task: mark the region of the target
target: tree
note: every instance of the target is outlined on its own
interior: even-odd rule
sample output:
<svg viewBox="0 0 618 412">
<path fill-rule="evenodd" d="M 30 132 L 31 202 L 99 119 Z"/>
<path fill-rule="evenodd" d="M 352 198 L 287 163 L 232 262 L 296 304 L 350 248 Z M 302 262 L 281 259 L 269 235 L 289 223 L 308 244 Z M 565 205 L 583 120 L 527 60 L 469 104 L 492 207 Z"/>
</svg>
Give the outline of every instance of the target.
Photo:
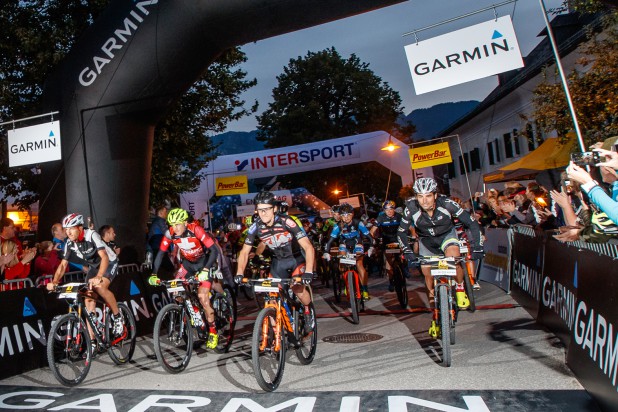
<svg viewBox="0 0 618 412">
<path fill-rule="evenodd" d="M 69 1 L 35 0 L 22 1 L 12 0 L 0 9 L 0 119 L 21 118 L 40 113 L 40 102 L 44 81 L 72 48 L 78 36 L 90 26 L 101 11 L 109 4 L 109 0 Z M 256 84 L 256 80 L 245 80 L 246 73 L 234 67 L 246 60 L 245 54 L 236 48 L 223 54 L 178 102 L 157 128 L 155 132 L 151 189 L 151 203 L 156 204 L 165 199 L 175 198 L 180 193 L 197 189 L 200 177 L 198 172 L 210 158 L 208 154 L 213 148 L 206 133 L 210 131 L 218 132 L 224 129 L 226 123 L 255 111 L 256 107 L 248 110 L 242 109 L 245 102 L 239 99 L 239 94 Z M 18 206 L 26 209 L 40 197 L 37 191 L 37 175 L 33 173 L 30 166 L 26 167 L 9 169 L 6 162 L 0 162 L 0 202 L 10 197 L 16 197 Z M 0 155 L 6 160 L 8 151 L 6 139 L 0 141 Z"/>
<path fill-rule="evenodd" d="M 203 176 L 199 173 L 207 162 L 214 159 L 212 152 L 215 148 L 207 134 L 209 132 L 222 132 L 229 121 L 238 119 L 257 110 L 257 104 L 248 110 L 242 107 L 246 103 L 238 98 L 241 93 L 256 84 L 256 80 L 245 80 L 246 72 L 235 67 L 246 61 L 246 55 L 237 48 L 233 48 L 224 53 L 190 89 L 179 101 L 164 120 L 156 127 L 153 151 L 150 194 L 150 205 L 158 205 L 167 200 L 176 199 L 179 193 L 196 191 Z"/>
<path fill-rule="evenodd" d="M 404 115 L 399 94 L 372 72 L 367 63 L 363 63 L 353 54 L 345 60 L 333 47 L 319 52 L 310 52 L 305 56 L 290 60 L 283 73 L 277 77 L 278 85 L 273 91 L 273 101 L 262 115 L 258 117 L 258 140 L 266 142 L 266 147 L 273 148 L 301 144 L 380 130 L 384 130 L 406 142 L 415 129 L 410 123 L 402 125 L 397 122 Z M 332 196 L 331 192 L 338 183 L 348 183 L 349 193 L 361 192 L 383 196 L 389 171 L 376 164 L 368 164 L 312 172 L 310 176 L 304 175 L 281 176 L 284 185 L 303 186 L 325 200 Z M 395 193 L 398 189 L 393 186 L 390 193 Z"/>
<path fill-rule="evenodd" d="M 580 67 L 572 70 L 568 77 L 568 82 L 575 109 L 585 142 L 587 146 L 612 136 L 618 135 L 618 91 L 615 87 L 618 82 L 618 31 L 615 24 L 616 20 L 616 12 L 607 17 L 606 27 L 603 36 L 596 36 L 591 33 L 591 38 L 582 46 L 583 56 L 577 62 Z M 556 131 L 560 137 L 564 137 L 566 133 L 574 129 L 573 121 L 567 103 L 565 93 L 557 75 L 546 72 L 544 81 L 535 88 L 533 97 L 534 111 L 531 118 L 545 133 Z"/>
</svg>

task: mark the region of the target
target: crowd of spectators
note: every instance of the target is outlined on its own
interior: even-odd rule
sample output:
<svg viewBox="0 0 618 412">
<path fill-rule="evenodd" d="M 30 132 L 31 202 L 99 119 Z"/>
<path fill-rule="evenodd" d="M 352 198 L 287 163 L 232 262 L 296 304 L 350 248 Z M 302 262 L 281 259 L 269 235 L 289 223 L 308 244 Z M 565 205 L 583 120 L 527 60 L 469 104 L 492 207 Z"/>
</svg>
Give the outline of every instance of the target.
<svg viewBox="0 0 618 412">
<path fill-rule="evenodd" d="M 513 225 L 528 225 L 539 231 L 554 231 L 554 237 L 561 241 L 584 241 L 592 243 L 618 243 L 618 152 L 604 149 L 600 143 L 591 150 L 599 154 L 599 160 L 587 166 L 578 165 L 573 161 L 562 171 L 555 170 L 546 172 L 536 177 L 535 181 L 529 181 L 525 186 L 517 182 L 506 182 L 501 190 L 493 188 L 484 193 L 476 192 L 471 202 L 454 198 L 467 210 L 473 211 L 480 224 L 484 227 L 509 227 Z"/>
</svg>

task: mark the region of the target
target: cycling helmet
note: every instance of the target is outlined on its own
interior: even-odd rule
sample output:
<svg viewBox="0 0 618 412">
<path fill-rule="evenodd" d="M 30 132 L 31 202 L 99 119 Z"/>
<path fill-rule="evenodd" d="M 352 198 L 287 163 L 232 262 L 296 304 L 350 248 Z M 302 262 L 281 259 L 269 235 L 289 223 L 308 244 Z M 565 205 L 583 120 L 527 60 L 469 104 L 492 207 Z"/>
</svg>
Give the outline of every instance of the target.
<svg viewBox="0 0 618 412">
<path fill-rule="evenodd" d="M 308 218 L 303 218 L 302 217 L 301 222 L 303 226 L 310 225 L 311 223 Z"/>
<path fill-rule="evenodd" d="M 341 214 L 351 214 L 355 211 L 354 210 L 353 206 L 347 203 L 343 203 L 345 204 L 341 204 L 340 211 Z"/>
<path fill-rule="evenodd" d="M 340 213 L 341 206 L 340 204 L 336 204 L 331 207 L 332 212 L 335 213 Z"/>
<path fill-rule="evenodd" d="M 246 226 L 248 227 L 252 225 L 253 221 L 253 216 L 251 215 L 245 217 L 245 221 L 244 221 Z"/>
<path fill-rule="evenodd" d="M 283 201 L 282 200 L 279 204 L 279 212 L 284 214 L 287 213 L 288 209 L 289 209 L 289 205 L 287 202 Z"/>
<path fill-rule="evenodd" d="M 188 221 L 189 217 L 189 216 L 187 211 L 181 208 L 175 208 L 171 210 L 170 210 L 167 217 L 167 223 L 171 226 L 172 226 L 179 223 L 184 223 Z"/>
<path fill-rule="evenodd" d="M 70 214 L 69 214 L 63 218 L 62 223 L 62 227 L 65 228 L 69 228 L 77 226 L 83 226 L 84 224 L 84 220 L 82 215 L 74 213 Z"/>
<path fill-rule="evenodd" d="M 395 202 L 391 200 L 386 200 L 382 205 L 382 209 L 388 209 L 386 208 L 393 209 L 397 206 L 396 205 Z"/>
<path fill-rule="evenodd" d="M 437 183 L 434 178 L 429 177 L 425 178 L 419 178 L 414 182 L 413 189 L 416 194 L 422 194 L 433 193 L 437 191 Z"/>
<path fill-rule="evenodd" d="M 255 205 L 260 204 L 268 204 L 273 206 L 277 206 L 277 201 L 273 193 L 271 192 L 266 191 L 262 191 L 257 194 L 254 199 L 254 203 Z"/>
<path fill-rule="evenodd" d="M 316 216 L 314 219 L 314 224 L 323 223 L 323 218 L 319 216 Z"/>
</svg>

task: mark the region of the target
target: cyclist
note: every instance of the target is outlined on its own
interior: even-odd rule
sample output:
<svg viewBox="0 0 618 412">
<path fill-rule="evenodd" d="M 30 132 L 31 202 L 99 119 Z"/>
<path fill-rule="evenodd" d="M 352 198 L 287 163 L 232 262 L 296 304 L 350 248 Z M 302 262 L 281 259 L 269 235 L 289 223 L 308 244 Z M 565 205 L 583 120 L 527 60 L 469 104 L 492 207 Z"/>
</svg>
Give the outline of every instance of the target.
<svg viewBox="0 0 618 412">
<path fill-rule="evenodd" d="M 305 271 L 301 274 L 303 284 L 296 284 L 292 286 L 292 290 L 304 305 L 304 312 L 307 320 L 305 333 L 309 333 L 313 328 L 315 320 L 310 309 L 311 295 L 303 285 L 310 284 L 314 274 L 307 270 L 314 267 L 314 248 L 301 227 L 289 216 L 279 212 L 279 203 L 272 192 L 262 191 L 257 194 L 254 201 L 258 215 L 250 228 L 243 247 L 238 256 L 238 264 L 235 279 L 236 283 L 242 283 L 243 275 L 256 237 L 271 250 L 273 254 L 270 271 L 273 277 L 284 279 L 290 278 L 290 274 L 294 274 Z M 305 253 L 304 259 L 300 251 L 300 247 Z"/>
<path fill-rule="evenodd" d="M 375 238 L 379 231 L 384 248 L 388 243 L 398 243 L 397 231 L 401 222 L 402 214 L 395 212 L 395 202 L 391 200 L 386 200 L 382 206 L 383 211 L 379 213 L 376 219 L 375 224 L 371 227 L 370 231 Z M 393 254 L 389 254 L 385 253 L 385 267 L 389 283 L 388 289 L 390 292 L 394 292 L 393 271 L 393 260 L 396 256 Z"/>
<path fill-rule="evenodd" d="M 325 223 L 324 222 L 323 230 L 328 233 L 329 235 L 332 230 L 341 220 L 341 216 L 340 211 L 341 206 L 340 204 L 336 204 L 331 207 L 331 210 L 333 214 L 333 216 L 327 219 Z"/>
<path fill-rule="evenodd" d="M 55 273 L 51 282 L 46 285 L 47 290 L 52 291 L 59 283 L 65 273 L 70 261 L 88 267 L 86 279 L 89 285 L 107 304 L 111 310 L 114 324 L 113 329 L 114 335 L 121 336 L 124 330 L 123 318 L 119 313 L 117 302 L 115 296 L 108 288 L 117 273 L 118 261 L 115 254 L 103 241 L 100 235 L 95 231 L 84 227 L 84 220 L 83 215 L 72 213 L 64 217 L 62 221 L 62 226 L 65 230 L 68 238 L 65 243 L 60 264 Z M 96 301 L 91 298 L 85 298 L 85 304 L 89 312 L 94 312 L 96 308 Z M 89 334 L 94 335 L 91 329 Z"/>
<path fill-rule="evenodd" d="M 214 238 L 195 222 L 188 223 L 189 215 L 185 209 L 177 208 L 168 211 L 167 222 L 170 227 L 165 233 L 160 245 L 160 250 L 153 265 L 153 271 L 148 284 L 155 285 L 161 284 L 157 274 L 164 256 L 172 244 L 178 248 L 181 262 L 175 277 L 179 279 L 185 279 L 187 275 L 196 277 L 200 282 L 198 289 L 198 297 L 206 314 L 209 327 L 209 332 L 206 346 L 210 349 L 216 348 L 218 344 L 218 336 L 216 328 L 214 311 L 210 302 L 209 295 L 211 287 L 220 293 L 224 293 L 223 288 L 211 269 L 217 260 L 219 252 L 215 244 Z"/>
<path fill-rule="evenodd" d="M 418 241 L 418 253 L 422 256 L 429 256 L 441 254 L 448 257 L 455 257 L 460 256 L 459 242 L 453 221 L 457 217 L 470 231 L 473 246 L 472 259 L 480 259 L 484 254 L 480 227 L 471 215 L 452 200 L 443 195 L 437 194 L 437 182 L 432 178 L 420 178 L 415 181 L 413 188 L 416 196 L 406 200 L 405 208 L 398 231 L 399 242 L 406 257 L 411 260 L 416 260 L 416 256 L 410 247 L 407 236 L 410 226 L 415 228 Z M 462 309 L 469 307 L 469 301 L 464 288 L 463 270 L 459 265 L 456 269 L 456 295 L 457 305 Z M 434 303 L 433 279 L 432 279 L 429 266 L 422 266 L 421 270 L 425 278 L 430 305 Z M 436 339 L 440 332 L 437 323 L 437 313 L 434 309 L 434 316 L 428 333 Z"/>
<path fill-rule="evenodd" d="M 365 301 L 370 299 L 368 291 L 367 280 L 367 273 L 363 263 L 364 259 L 364 250 L 361 237 L 365 237 L 370 241 L 370 246 L 367 252 L 368 258 L 373 254 L 375 241 L 366 227 L 360 219 L 354 218 L 354 208 L 349 204 L 345 203 L 340 206 L 341 221 L 335 226 L 331 232 L 330 237 L 325 247 L 325 252 L 323 256 L 327 261 L 331 258 L 329 251 L 332 244 L 335 240 L 339 239 L 339 249 L 340 253 L 347 253 L 352 250 L 357 256 L 357 268 L 361 285 L 361 292 Z"/>
</svg>

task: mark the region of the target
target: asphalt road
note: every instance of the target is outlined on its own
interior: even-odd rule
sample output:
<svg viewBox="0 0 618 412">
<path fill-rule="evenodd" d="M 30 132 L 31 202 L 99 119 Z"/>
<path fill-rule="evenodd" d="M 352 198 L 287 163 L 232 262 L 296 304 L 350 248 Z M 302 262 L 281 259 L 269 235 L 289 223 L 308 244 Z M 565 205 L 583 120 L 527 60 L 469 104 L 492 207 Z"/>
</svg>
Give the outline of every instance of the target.
<svg viewBox="0 0 618 412">
<path fill-rule="evenodd" d="M 288 410 L 337 410 L 341 411 L 382 410 L 508 411 L 513 410 L 597 410 L 588 395 L 565 364 L 565 350 L 556 337 L 542 328 L 503 291 L 485 282 L 476 295 L 479 308 L 475 313 L 461 312 L 457 325 L 457 342 L 452 348 L 452 367 L 442 366 L 440 343 L 426 334 L 432 316 L 426 311 L 426 299 L 422 280 L 416 276 L 408 281 L 411 310 L 401 312 L 394 293 L 388 293 L 385 279 L 370 277 L 370 291 L 372 295 L 358 326 L 351 323 L 344 301 L 340 307 L 334 303 L 331 290 L 316 284 L 313 290 L 318 316 L 318 347 L 314 362 L 303 367 L 290 350 L 282 383 L 275 394 L 263 394 L 255 380 L 251 363 L 250 342 L 256 308 L 252 302 L 239 297 L 239 317 L 235 341 L 229 353 L 221 355 L 199 348 L 186 370 L 178 375 L 170 375 L 161 368 L 153 356 L 151 337 L 140 338 L 132 363 L 121 367 L 114 365 L 107 355 L 100 355 L 94 363 L 87 378 L 78 388 L 68 389 L 57 383 L 47 367 L 0 381 L 0 411 L 11 404 L 26 405 L 24 396 L 5 397 L 9 393 L 29 390 L 59 391 L 63 396 L 48 407 L 110 392 L 115 409 L 107 409 L 99 405 L 100 410 L 150 410 L 137 404 L 155 394 L 196 396 L 209 399 L 209 406 L 190 408 L 155 407 L 151 410 L 281 410 L 229 406 L 233 399 L 253 399 L 261 405 L 279 405 L 300 396 L 314 399 L 313 406 Z M 375 340 L 353 343 L 331 343 L 322 341 L 325 337 L 352 333 L 370 334 Z M 78 403 L 66 409 L 79 410 L 83 405 Z M 435 403 L 422 406 L 420 399 Z"/>
</svg>

